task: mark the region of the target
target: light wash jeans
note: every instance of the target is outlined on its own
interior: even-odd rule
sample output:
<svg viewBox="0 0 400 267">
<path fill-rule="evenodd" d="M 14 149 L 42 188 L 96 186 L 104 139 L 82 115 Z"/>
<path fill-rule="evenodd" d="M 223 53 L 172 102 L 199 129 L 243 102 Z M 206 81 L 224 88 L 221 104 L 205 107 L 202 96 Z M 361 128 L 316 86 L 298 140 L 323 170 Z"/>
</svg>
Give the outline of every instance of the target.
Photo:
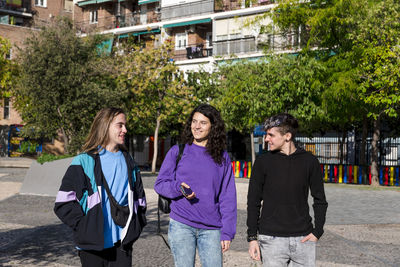
<svg viewBox="0 0 400 267">
<path fill-rule="evenodd" d="M 316 242 L 310 241 L 304 243 L 300 243 L 304 236 L 294 237 L 277 237 L 265 235 L 259 235 L 259 241 L 261 253 L 262 257 L 263 267 L 275 267 L 288 266 L 295 267 L 299 266 L 314 267 L 316 258 Z"/>
<path fill-rule="evenodd" d="M 222 254 L 220 238 L 220 230 L 214 230 L 200 229 L 183 224 L 170 218 L 168 234 L 168 239 L 174 259 L 175 267 L 194 267 L 195 263 L 196 247 L 197 247 L 202 267 L 222 267 Z"/>
</svg>

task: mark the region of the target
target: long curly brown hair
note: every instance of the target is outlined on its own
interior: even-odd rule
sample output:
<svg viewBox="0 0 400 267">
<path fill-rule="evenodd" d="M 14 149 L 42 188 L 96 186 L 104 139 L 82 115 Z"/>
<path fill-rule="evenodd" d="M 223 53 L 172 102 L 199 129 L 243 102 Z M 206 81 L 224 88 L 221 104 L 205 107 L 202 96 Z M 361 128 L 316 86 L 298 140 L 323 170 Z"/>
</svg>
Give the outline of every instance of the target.
<svg viewBox="0 0 400 267">
<path fill-rule="evenodd" d="M 182 133 L 181 138 L 182 143 L 191 145 L 193 143 L 194 139 L 192 132 L 191 127 L 192 120 L 195 113 L 198 112 L 205 116 L 209 119 L 211 123 L 211 127 L 206 146 L 206 151 L 213 159 L 217 164 L 221 164 L 224 158 L 223 155 L 224 151 L 226 148 L 226 135 L 224 122 L 221 117 L 219 111 L 212 106 L 207 104 L 201 104 L 192 111 L 188 119 L 185 124 L 184 129 Z"/>
</svg>

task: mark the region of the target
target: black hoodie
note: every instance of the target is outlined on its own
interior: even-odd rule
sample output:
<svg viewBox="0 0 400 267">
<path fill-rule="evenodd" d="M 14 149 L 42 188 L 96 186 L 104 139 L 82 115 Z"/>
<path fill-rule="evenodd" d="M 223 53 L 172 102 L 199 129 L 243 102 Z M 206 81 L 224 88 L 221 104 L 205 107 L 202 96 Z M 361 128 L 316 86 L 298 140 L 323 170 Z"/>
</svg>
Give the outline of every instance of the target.
<svg viewBox="0 0 400 267">
<path fill-rule="evenodd" d="M 287 237 L 307 235 L 312 232 L 318 239 L 322 236 L 326 213 L 328 204 L 325 197 L 321 168 L 317 158 L 310 153 L 302 149 L 298 148 L 292 155 L 286 155 L 277 151 L 269 152 L 258 157 L 254 164 L 250 180 L 248 194 L 248 214 L 247 223 L 249 236 L 253 236 L 259 234 L 282 237 Z M 314 227 L 309 212 L 308 199 L 309 189 L 314 200 L 313 208 L 314 210 Z M 262 205 L 261 218 L 260 216 L 260 209 Z"/>
</svg>

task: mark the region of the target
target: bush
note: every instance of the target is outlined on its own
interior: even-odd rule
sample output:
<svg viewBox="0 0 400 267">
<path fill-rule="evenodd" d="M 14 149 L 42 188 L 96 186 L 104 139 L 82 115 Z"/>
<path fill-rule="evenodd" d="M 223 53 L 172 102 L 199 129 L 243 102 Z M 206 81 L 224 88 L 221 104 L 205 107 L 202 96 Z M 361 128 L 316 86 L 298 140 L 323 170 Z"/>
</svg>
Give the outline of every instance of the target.
<svg viewBox="0 0 400 267">
<path fill-rule="evenodd" d="M 45 153 L 41 153 L 43 154 L 37 158 L 37 162 L 41 164 L 46 163 L 44 162 L 49 162 L 57 160 L 71 157 L 75 156 L 70 154 L 64 155 L 60 155 L 58 156 L 50 154 Z"/>
</svg>

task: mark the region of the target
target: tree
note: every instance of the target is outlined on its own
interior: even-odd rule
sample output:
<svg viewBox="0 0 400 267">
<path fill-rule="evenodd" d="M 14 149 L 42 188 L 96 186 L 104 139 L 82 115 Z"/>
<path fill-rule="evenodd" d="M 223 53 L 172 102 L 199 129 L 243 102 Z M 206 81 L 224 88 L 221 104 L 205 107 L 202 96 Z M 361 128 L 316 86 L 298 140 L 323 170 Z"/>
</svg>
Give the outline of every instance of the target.
<svg viewBox="0 0 400 267">
<path fill-rule="evenodd" d="M 219 87 L 219 96 L 211 102 L 219 109 L 228 129 L 235 129 L 243 134 L 250 134 L 252 158 L 253 164 L 255 160 L 254 141 L 254 136 L 253 131 L 256 124 L 260 124 L 265 117 L 269 113 L 269 108 L 272 104 L 271 92 L 268 85 L 267 67 L 266 63 L 262 63 L 243 61 L 229 64 L 220 68 L 219 73 L 221 77 L 221 83 Z M 247 76 L 242 74 L 247 72 Z"/>
<path fill-rule="evenodd" d="M 95 114 L 101 108 L 107 106 L 120 106 L 125 91 L 117 89 L 110 70 L 103 57 L 98 54 L 97 46 L 101 43 L 104 37 L 95 35 L 84 38 L 77 36 L 71 20 L 64 18 L 57 18 L 54 23 L 32 34 L 26 41 L 24 50 L 19 52 L 20 76 L 18 83 L 12 92 L 16 100 L 16 108 L 20 113 L 25 124 L 24 135 L 34 138 L 43 137 L 50 138 L 55 137 L 58 131 L 62 133 L 65 153 L 73 153 L 79 149 L 88 131 Z"/>
<path fill-rule="evenodd" d="M 359 114 L 362 109 L 366 110 L 366 114 L 373 120 L 374 128 L 372 156 L 372 185 L 378 185 L 378 151 L 377 144 L 379 137 L 379 123 L 381 116 L 397 117 L 399 108 L 398 78 L 399 14 L 399 3 L 393 0 L 371 1 L 363 0 L 359 1 L 349 0 L 321 1 L 323 0 L 305 1 L 286 0 L 280 3 L 273 15 L 274 20 L 281 28 L 298 27 L 302 24 L 307 31 L 308 43 L 307 49 L 318 47 L 320 51 L 325 51 L 325 62 L 336 61 L 346 65 L 345 70 L 335 73 L 336 81 L 345 80 L 350 77 L 354 81 L 341 85 L 346 86 L 342 92 L 348 95 L 358 95 L 355 103 L 362 104 L 358 107 L 346 109 L 348 113 L 344 116 L 343 111 L 335 112 L 343 117 L 350 117 L 354 114 Z M 367 125 L 365 116 L 360 116 L 360 120 L 364 121 L 363 125 Z M 332 95 L 338 92 L 334 90 L 326 95 Z"/>
<path fill-rule="evenodd" d="M 365 20 L 359 22 L 360 33 L 355 37 L 354 49 L 360 51 L 361 56 L 359 62 L 359 74 L 361 79 L 361 83 L 358 89 L 361 100 L 369 106 L 368 115 L 373 118 L 373 129 L 371 170 L 372 180 L 372 185 L 379 185 L 378 164 L 378 142 L 380 138 L 380 121 L 382 116 L 393 117 L 398 117 L 400 109 L 400 72 L 399 68 L 400 64 L 400 2 L 392 0 L 387 0 L 376 3 L 368 12 Z"/>
<path fill-rule="evenodd" d="M 243 61 L 234 63 L 220 68 L 220 74 L 222 78 L 220 86 L 220 97 L 213 101 L 220 109 L 223 116 L 226 121 L 228 128 L 234 128 L 242 133 L 250 133 L 251 140 L 253 143 L 253 130 L 256 124 L 262 123 L 265 118 L 279 113 L 286 112 L 290 113 L 297 117 L 301 122 L 303 131 L 308 133 L 321 114 L 321 95 L 323 91 L 323 85 L 320 81 L 324 73 L 324 68 L 317 60 L 308 58 L 303 56 L 285 55 L 270 55 L 267 60 L 258 62 L 249 62 Z M 254 162 L 255 157 L 254 150 L 252 150 L 252 159 Z"/>
<path fill-rule="evenodd" d="M 169 124 L 183 123 L 193 106 L 193 96 L 190 88 L 185 85 L 184 76 L 179 70 L 172 59 L 173 57 L 173 44 L 168 40 L 157 48 L 143 48 L 134 44 L 129 44 L 125 47 L 124 52 L 119 58 L 120 70 L 118 77 L 118 81 L 119 87 L 130 92 L 129 99 L 127 104 L 129 109 L 128 120 L 137 133 L 152 133 L 154 137 L 154 144 L 152 166 L 152 172 L 155 173 L 158 153 L 158 137 L 161 129 Z"/>
<path fill-rule="evenodd" d="M 7 58 L 8 53 L 9 54 L 11 46 L 8 40 L 0 36 L 0 93 L 2 97 L 7 96 L 9 95 L 9 91 L 12 87 L 13 79 L 17 74 L 16 70 L 16 66 L 14 62 L 8 59 Z"/>
</svg>

